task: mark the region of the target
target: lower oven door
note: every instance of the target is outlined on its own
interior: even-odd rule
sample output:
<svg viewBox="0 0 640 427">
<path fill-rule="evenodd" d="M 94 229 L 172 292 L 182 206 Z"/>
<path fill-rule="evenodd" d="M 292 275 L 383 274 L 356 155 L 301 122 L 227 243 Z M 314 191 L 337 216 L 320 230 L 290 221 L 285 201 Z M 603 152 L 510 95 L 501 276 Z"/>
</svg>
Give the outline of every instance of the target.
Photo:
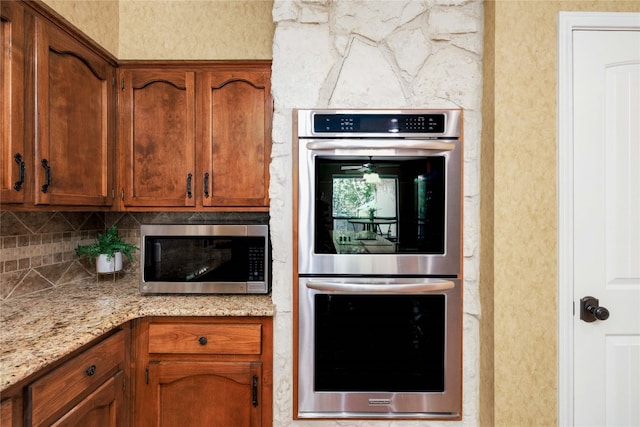
<svg viewBox="0 0 640 427">
<path fill-rule="evenodd" d="M 407 278 L 353 278 L 301 277 L 299 281 L 298 322 L 298 418 L 416 418 L 459 419 L 461 415 L 461 279 Z"/>
</svg>

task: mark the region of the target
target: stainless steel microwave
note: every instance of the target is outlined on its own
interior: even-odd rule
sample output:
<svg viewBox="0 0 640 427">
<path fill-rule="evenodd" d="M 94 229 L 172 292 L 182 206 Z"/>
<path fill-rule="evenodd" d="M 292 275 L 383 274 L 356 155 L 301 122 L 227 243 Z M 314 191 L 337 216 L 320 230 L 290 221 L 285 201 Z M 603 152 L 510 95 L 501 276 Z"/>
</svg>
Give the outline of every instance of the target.
<svg viewBox="0 0 640 427">
<path fill-rule="evenodd" d="M 145 294 L 265 294 L 270 292 L 269 247 L 268 225 L 192 224 L 176 224 L 168 225 L 146 224 L 141 226 L 141 240 L 140 293 Z"/>
</svg>

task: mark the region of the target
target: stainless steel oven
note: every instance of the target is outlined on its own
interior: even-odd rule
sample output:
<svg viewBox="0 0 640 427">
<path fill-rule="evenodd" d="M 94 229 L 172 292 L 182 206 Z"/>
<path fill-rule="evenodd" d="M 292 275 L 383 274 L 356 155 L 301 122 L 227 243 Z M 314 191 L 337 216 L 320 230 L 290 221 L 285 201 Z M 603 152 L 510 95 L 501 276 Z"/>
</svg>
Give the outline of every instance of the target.
<svg viewBox="0 0 640 427">
<path fill-rule="evenodd" d="M 303 274 L 420 274 L 431 273 L 457 275 L 461 270 L 461 215 L 462 183 L 461 110 L 298 110 L 297 114 L 298 214 L 298 273 Z"/>
<path fill-rule="evenodd" d="M 461 413 L 461 300 L 460 279 L 398 278 L 300 277 L 298 284 L 299 307 L 298 418 L 423 418 L 458 419 Z"/>
<path fill-rule="evenodd" d="M 462 112 L 458 109 L 424 110 L 315 110 L 296 110 L 294 117 L 296 135 L 294 139 L 297 255 L 295 296 L 297 361 L 295 369 L 297 418 L 395 418 L 460 419 L 462 402 L 462 264 Z"/>
</svg>

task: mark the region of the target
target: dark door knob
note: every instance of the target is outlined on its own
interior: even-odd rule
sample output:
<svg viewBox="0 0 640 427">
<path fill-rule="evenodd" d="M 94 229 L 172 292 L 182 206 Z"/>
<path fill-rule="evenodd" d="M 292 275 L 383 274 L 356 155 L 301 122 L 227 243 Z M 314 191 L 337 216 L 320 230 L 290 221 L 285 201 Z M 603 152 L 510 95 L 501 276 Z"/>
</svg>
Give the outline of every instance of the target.
<svg viewBox="0 0 640 427">
<path fill-rule="evenodd" d="M 580 301 L 580 317 L 582 321 L 589 322 L 593 322 L 597 320 L 607 320 L 610 314 L 608 309 L 604 307 L 599 306 L 599 299 L 589 296 L 583 297 Z"/>
</svg>

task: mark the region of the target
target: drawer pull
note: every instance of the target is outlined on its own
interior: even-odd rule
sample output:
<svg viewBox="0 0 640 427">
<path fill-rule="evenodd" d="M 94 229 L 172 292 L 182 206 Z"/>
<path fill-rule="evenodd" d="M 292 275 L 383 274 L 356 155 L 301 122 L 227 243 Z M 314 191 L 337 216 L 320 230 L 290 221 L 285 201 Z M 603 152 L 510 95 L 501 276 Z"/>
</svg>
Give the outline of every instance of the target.
<svg viewBox="0 0 640 427">
<path fill-rule="evenodd" d="M 205 345 L 207 344 L 207 338 L 203 336 L 198 339 L 199 344 L 204 346 Z"/>
<path fill-rule="evenodd" d="M 96 370 L 96 366 L 94 365 L 92 365 L 88 368 L 87 368 L 85 372 L 87 376 L 91 376 L 95 374 Z"/>
</svg>

